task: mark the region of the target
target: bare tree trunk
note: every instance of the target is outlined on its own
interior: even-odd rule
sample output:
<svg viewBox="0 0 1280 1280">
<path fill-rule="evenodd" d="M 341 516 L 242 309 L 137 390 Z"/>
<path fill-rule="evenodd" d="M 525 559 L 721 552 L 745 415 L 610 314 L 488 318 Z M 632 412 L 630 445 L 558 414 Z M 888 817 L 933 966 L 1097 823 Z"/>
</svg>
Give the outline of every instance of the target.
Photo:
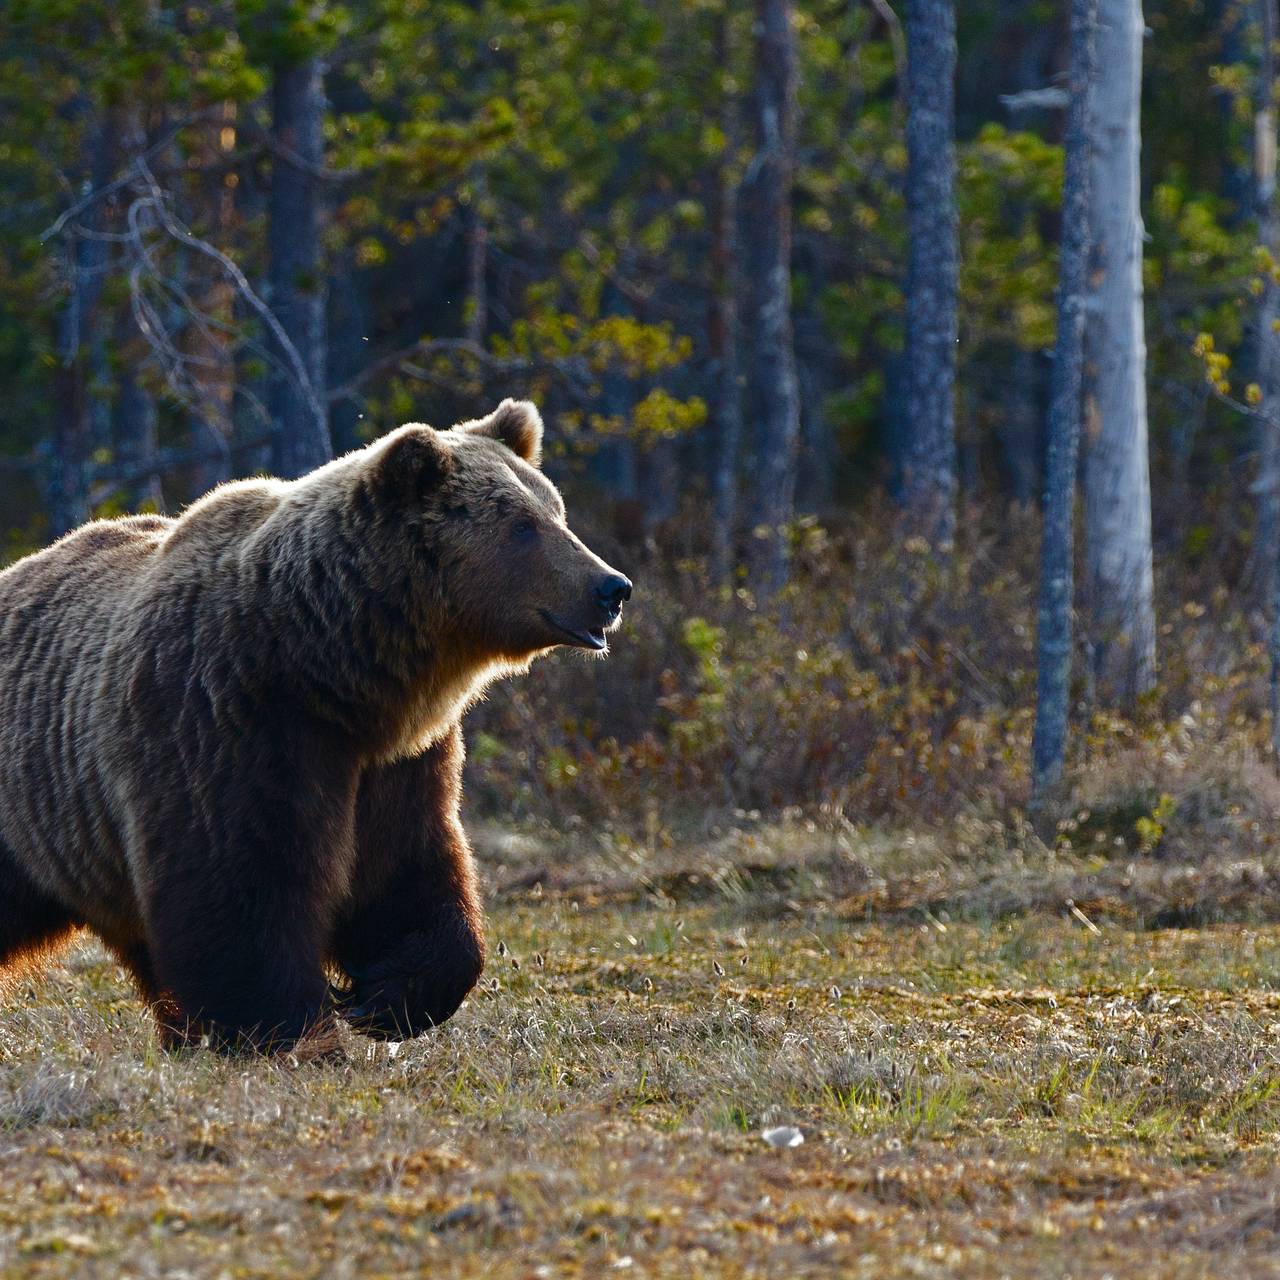
<svg viewBox="0 0 1280 1280">
<path fill-rule="evenodd" d="M 116 463 L 130 474 L 141 471 L 154 459 L 157 448 L 157 414 L 154 399 L 140 380 L 132 361 L 127 361 L 118 381 L 114 429 Z M 125 499 L 131 509 L 165 510 L 159 474 L 144 474 L 126 488 Z"/>
<path fill-rule="evenodd" d="M 710 306 L 708 318 L 712 414 L 710 424 L 709 478 L 712 507 L 712 570 L 715 582 L 727 582 L 733 569 L 737 514 L 739 452 L 743 432 L 738 339 L 737 189 L 732 165 L 736 128 L 736 99 L 726 86 L 721 86 L 720 121 L 725 143 L 712 174 L 710 269 Z M 715 34 L 716 60 L 727 78 L 731 64 L 730 13 L 727 3 L 717 15 Z"/>
<path fill-rule="evenodd" d="M 93 373 L 93 347 L 98 336 L 99 304 L 108 264 L 107 242 L 99 237 L 104 230 L 103 202 L 95 201 L 70 226 L 64 240 L 68 295 L 57 319 L 55 337 L 58 364 L 55 379 L 56 416 L 48 493 L 50 536 L 58 538 L 89 518 L 88 469 L 96 432 L 102 419 L 94 404 Z M 108 181 L 114 146 L 114 126 L 108 114 L 88 130 L 83 169 L 85 192 L 101 187 Z M 83 100 L 72 109 L 79 114 L 89 111 Z"/>
<path fill-rule="evenodd" d="M 1277 210 L 1276 173 L 1275 44 L 1279 28 L 1275 0 L 1256 0 L 1260 48 L 1259 76 L 1255 94 L 1253 196 L 1258 222 L 1258 241 L 1271 254 L 1255 321 L 1258 383 L 1262 394 L 1262 410 L 1257 418 L 1259 462 L 1257 516 L 1252 560 L 1259 597 L 1272 615 L 1269 647 L 1271 732 L 1273 755 L 1280 762 L 1280 507 L 1280 356 L 1275 329 L 1280 313 L 1280 293 L 1273 276 L 1280 259 L 1280 217 Z"/>
<path fill-rule="evenodd" d="M 796 129 L 797 62 L 792 0 L 756 0 L 756 76 L 754 103 L 757 148 L 748 182 L 749 216 L 744 244 L 753 288 L 751 301 L 759 429 L 757 465 L 756 539 L 753 545 L 753 574 L 763 595 L 779 590 L 787 580 L 787 527 L 793 519 L 800 413 L 790 306 L 791 205 Z"/>
<path fill-rule="evenodd" d="M 649 532 L 649 518 L 643 506 L 638 442 L 629 431 L 605 433 L 599 440 L 591 469 L 601 492 L 606 496 L 615 535 L 625 546 L 643 548 Z M 624 425 L 630 422 L 637 398 L 635 383 L 621 367 L 614 365 L 602 373 L 600 400 L 604 416 Z M 606 280 L 601 294 L 601 313 L 605 315 L 628 315 L 625 297 L 614 280 Z M 626 273 L 628 261 L 624 256 L 621 273 Z"/>
<path fill-rule="evenodd" d="M 1097 70 L 1091 138 L 1091 258 L 1086 327 L 1086 414 L 1085 499 L 1087 598 L 1090 608 L 1092 668 L 1100 698 L 1126 706 L 1152 687 L 1156 674 L 1142 270 L 1142 227 L 1139 198 L 1141 44 L 1144 30 L 1140 0 L 1099 0 Z"/>
<path fill-rule="evenodd" d="M 797 481 L 797 510 L 822 514 L 831 506 L 838 463 L 837 441 L 824 405 L 830 386 L 828 375 L 828 359 L 830 347 L 822 317 L 816 305 L 804 309 L 796 319 L 798 377 L 801 409 L 800 454 Z"/>
<path fill-rule="evenodd" d="M 1263 287 L 1255 319 L 1256 376 L 1262 393 L 1262 410 L 1255 420 L 1259 461 L 1257 484 L 1258 497 L 1256 526 L 1251 568 L 1257 599 L 1270 609 L 1280 549 L 1280 353 L 1273 327 L 1280 311 L 1280 292 L 1270 270 L 1262 273 Z M 1276 186 L 1275 57 L 1274 45 L 1277 33 L 1276 0 L 1255 0 L 1259 28 L 1260 60 L 1254 118 L 1253 201 L 1257 216 L 1259 242 L 1271 255 L 1274 263 L 1280 263 L 1280 219 L 1277 215 Z"/>
<path fill-rule="evenodd" d="M 907 0 L 906 12 L 908 60 L 907 193 L 910 241 L 907 286 L 908 445 L 905 459 L 903 496 L 909 530 L 937 548 L 946 549 L 954 540 L 956 488 L 955 383 L 958 258 L 954 139 L 955 17 L 952 0 Z"/>
<path fill-rule="evenodd" d="M 1220 93 L 1217 97 L 1223 141 L 1220 192 L 1230 206 L 1222 214 L 1223 224 L 1234 230 L 1255 215 L 1256 174 L 1242 158 L 1240 149 L 1228 144 L 1237 124 L 1235 113 L 1237 102 L 1234 94 Z M 1220 43 L 1215 62 L 1223 66 L 1246 65 L 1250 57 L 1246 39 L 1252 17 L 1261 16 L 1262 0 L 1213 0 L 1209 6 L 1212 29 L 1220 35 Z"/>
<path fill-rule="evenodd" d="M 839 463 L 839 451 L 834 429 L 826 410 L 827 395 L 833 383 L 832 359 L 835 353 L 822 307 L 828 284 L 827 254 L 819 238 L 811 236 L 792 253 L 796 271 L 806 282 L 804 305 L 793 309 L 794 340 L 800 403 L 800 427 L 796 490 L 796 510 L 801 513 L 825 513 L 831 505 Z"/>
<path fill-rule="evenodd" d="M 1005 408 L 996 431 L 1004 465 L 1005 477 L 1014 503 L 1025 511 L 1036 504 L 1041 474 L 1040 410 L 1037 401 L 1037 356 L 1018 346 L 1011 352 Z"/>
<path fill-rule="evenodd" d="M 1090 228 L 1090 122 L 1098 0 L 1072 0 L 1068 119 L 1066 128 L 1060 273 L 1057 301 L 1057 331 L 1049 416 L 1037 639 L 1037 699 L 1033 746 L 1032 802 L 1043 802 L 1059 784 L 1063 774 L 1069 706 L 1074 582 L 1074 513 L 1078 447 L 1080 439 L 1086 279 Z"/>
<path fill-rule="evenodd" d="M 112 434 L 111 386 L 112 376 L 107 345 L 108 326 L 103 317 L 102 296 L 112 265 L 111 243 L 104 237 L 108 229 L 107 201 L 98 200 L 82 219 L 87 236 L 77 242 L 84 290 L 79 309 L 81 328 L 80 338 L 85 362 L 86 390 L 85 410 L 88 416 L 88 442 L 90 458 L 99 449 L 110 450 Z M 103 108 L 100 126 L 95 132 L 91 144 L 90 181 L 95 191 L 110 182 L 118 157 L 122 121 L 119 107 Z"/>
<path fill-rule="evenodd" d="M 191 327 L 188 342 L 193 355 L 198 357 L 190 369 L 194 402 L 188 414 L 195 449 L 205 451 L 205 459 L 193 468 L 194 491 L 202 493 L 231 478 L 236 377 L 234 343 L 229 329 L 233 323 L 236 292 L 234 284 L 220 267 L 205 260 L 192 264 L 198 277 L 192 292 L 201 299 L 201 309 L 215 324 Z M 196 158 L 210 173 L 202 185 L 209 212 L 210 236 L 220 246 L 232 242 L 235 217 L 234 187 L 229 185 L 220 163 L 236 144 L 236 108 L 234 103 L 221 104 L 217 117 L 200 126 L 195 136 Z"/>
<path fill-rule="evenodd" d="M 51 538 L 57 539 L 86 520 L 88 515 L 88 483 L 87 470 L 91 425 L 88 409 L 86 364 L 81 346 L 80 311 L 83 305 L 85 289 L 78 242 L 68 241 L 65 256 L 69 278 L 69 293 L 56 324 L 55 337 L 58 361 L 55 377 L 55 417 L 48 489 L 49 530 Z"/>
<path fill-rule="evenodd" d="M 483 346 L 488 329 L 488 299 L 487 280 L 488 258 L 488 229 L 485 219 L 483 205 L 485 182 L 482 172 L 474 181 L 471 201 L 466 213 L 467 270 L 466 333 L 468 340 L 477 346 Z"/>
<path fill-rule="evenodd" d="M 296 64 L 276 66 L 272 91 L 274 151 L 270 205 L 269 251 L 270 303 L 301 360 L 302 370 L 295 368 L 287 353 L 273 343 L 278 366 L 272 380 L 271 413 L 278 432 L 274 459 L 276 470 L 284 477 L 297 477 L 330 459 L 332 452 L 323 396 L 325 385 L 325 279 L 321 248 L 321 174 L 324 161 L 323 124 L 325 105 L 321 61 L 313 57 Z"/>
</svg>

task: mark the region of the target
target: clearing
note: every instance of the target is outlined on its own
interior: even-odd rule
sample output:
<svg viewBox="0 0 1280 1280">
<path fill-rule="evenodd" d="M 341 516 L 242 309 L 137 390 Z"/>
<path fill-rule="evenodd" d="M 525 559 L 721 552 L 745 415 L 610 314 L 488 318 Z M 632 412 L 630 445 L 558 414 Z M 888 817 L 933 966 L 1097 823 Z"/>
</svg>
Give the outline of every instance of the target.
<svg viewBox="0 0 1280 1280">
<path fill-rule="evenodd" d="M 1280 1276 L 1280 927 L 1226 921 L 1179 929 L 1144 927 L 1150 885 L 1173 874 L 1101 872 L 1148 895 L 1128 909 L 1122 894 L 1056 906 L 1008 886 L 1087 881 L 1089 867 L 1010 865 L 1002 879 L 974 853 L 953 885 L 920 889 L 934 854 L 910 836 L 830 840 L 809 831 L 805 856 L 782 861 L 790 836 L 763 834 L 687 855 L 623 844 L 557 878 L 532 842 L 482 834 L 491 891 L 491 962 L 483 987 L 440 1033 L 394 1048 L 350 1038 L 348 1062 L 301 1065 L 161 1053 L 122 975 L 90 939 L 0 998 L 0 1276 L 543 1276 L 1066 1275 Z M 803 1144 L 771 1148 L 761 1131 L 795 1125 Z M 1001 881 L 984 912 L 973 885 Z M 1003 893 L 1031 903 L 1008 910 Z"/>
</svg>

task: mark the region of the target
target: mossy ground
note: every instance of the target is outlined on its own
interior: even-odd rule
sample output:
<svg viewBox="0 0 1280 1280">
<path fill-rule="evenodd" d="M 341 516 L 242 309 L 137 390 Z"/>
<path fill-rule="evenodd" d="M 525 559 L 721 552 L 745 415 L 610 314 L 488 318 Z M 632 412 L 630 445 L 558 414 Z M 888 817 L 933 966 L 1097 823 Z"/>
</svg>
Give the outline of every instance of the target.
<svg viewBox="0 0 1280 1280">
<path fill-rule="evenodd" d="M 916 842 L 878 836 L 843 859 L 862 867 L 834 894 L 832 858 L 788 858 L 782 833 L 737 842 L 735 853 L 620 850 L 567 878 L 500 843 L 488 856 L 493 953 L 483 988 L 445 1029 L 394 1049 L 350 1037 L 344 1061 L 303 1064 L 161 1053 L 125 980 L 93 941 L 79 942 L 0 1001 L 0 1276 L 741 1276 L 1280 1275 L 1280 926 L 1225 921 L 1200 928 L 1156 929 L 1064 902 L 982 913 L 966 888 L 947 911 L 946 885 L 917 902 L 906 890 L 933 856 Z M 775 1150 L 760 1136 L 769 1125 L 796 1125 L 804 1144 Z M 1033 875 L 1024 859 L 1007 878 Z"/>
</svg>

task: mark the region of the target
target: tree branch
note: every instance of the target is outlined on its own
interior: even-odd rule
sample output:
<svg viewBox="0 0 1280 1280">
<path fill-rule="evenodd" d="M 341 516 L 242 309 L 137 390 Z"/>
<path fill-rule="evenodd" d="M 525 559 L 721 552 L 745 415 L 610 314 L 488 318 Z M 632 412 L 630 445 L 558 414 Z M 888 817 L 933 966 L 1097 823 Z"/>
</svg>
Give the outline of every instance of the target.
<svg viewBox="0 0 1280 1280">
<path fill-rule="evenodd" d="M 1008 94 L 999 95 L 1000 102 L 1012 113 L 1039 109 L 1058 110 L 1065 109 L 1069 104 L 1069 95 L 1065 89 L 1054 85 L 1036 89 L 1030 89 Z"/>
<path fill-rule="evenodd" d="M 195 124 L 219 118 L 216 109 L 212 108 L 188 117 L 172 127 L 158 140 L 144 151 L 131 158 L 117 177 L 110 182 L 87 193 L 63 212 L 39 237 L 40 243 L 45 243 L 62 232 L 71 221 L 98 201 L 128 186 L 142 172 L 150 173 L 146 167 L 149 160 L 169 147 L 181 132 Z"/>
</svg>

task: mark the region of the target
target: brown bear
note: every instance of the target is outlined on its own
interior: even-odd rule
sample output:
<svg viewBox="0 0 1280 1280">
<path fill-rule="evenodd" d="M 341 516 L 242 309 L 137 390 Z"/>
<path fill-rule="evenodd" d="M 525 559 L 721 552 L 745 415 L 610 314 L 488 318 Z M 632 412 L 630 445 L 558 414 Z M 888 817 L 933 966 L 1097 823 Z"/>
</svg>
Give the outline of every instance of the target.
<svg viewBox="0 0 1280 1280">
<path fill-rule="evenodd" d="M 331 1033 L 335 1012 L 375 1037 L 409 1038 L 450 1017 L 479 978 L 485 952 L 471 853 L 459 819 L 462 713 L 487 684 L 561 644 L 602 653 L 632 586 L 569 531 L 560 494 L 538 469 L 543 424 L 531 403 L 506 401 L 488 417 L 441 431 L 412 423 L 293 482 L 259 478 L 218 487 L 175 519 L 146 515 L 93 522 L 0 573 L 0 965 L 11 965 L 87 925 L 132 973 L 171 1045 L 205 1033 L 218 1048 L 284 1049 Z"/>
</svg>

